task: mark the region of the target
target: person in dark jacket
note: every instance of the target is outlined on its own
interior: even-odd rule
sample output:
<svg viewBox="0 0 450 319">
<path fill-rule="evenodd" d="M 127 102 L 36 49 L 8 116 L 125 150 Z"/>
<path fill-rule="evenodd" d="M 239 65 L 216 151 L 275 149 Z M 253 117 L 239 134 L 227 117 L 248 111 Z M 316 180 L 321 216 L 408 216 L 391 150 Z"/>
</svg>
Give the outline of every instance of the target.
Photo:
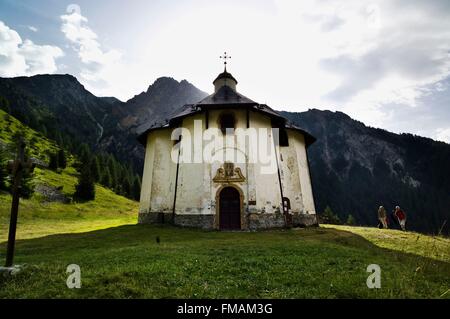
<svg viewBox="0 0 450 319">
<path fill-rule="evenodd" d="M 398 206 L 396 206 L 395 209 L 394 214 L 398 221 L 400 226 L 403 231 L 406 231 L 406 213 Z"/>
</svg>

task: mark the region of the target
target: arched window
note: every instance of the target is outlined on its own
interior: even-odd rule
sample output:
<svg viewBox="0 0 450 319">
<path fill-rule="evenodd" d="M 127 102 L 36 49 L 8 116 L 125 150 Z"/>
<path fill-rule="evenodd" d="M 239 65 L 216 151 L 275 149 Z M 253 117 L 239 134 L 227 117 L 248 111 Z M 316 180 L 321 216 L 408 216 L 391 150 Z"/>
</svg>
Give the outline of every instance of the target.
<svg viewBox="0 0 450 319">
<path fill-rule="evenodd" d="M 235 118 L 233 114 L 231 113 L 225 113 L 220 116 L 220 128 L 223 134 L 226 134 L 226 130 L 229 129 L 234 129 L 235 127 Z"/>
</svg>

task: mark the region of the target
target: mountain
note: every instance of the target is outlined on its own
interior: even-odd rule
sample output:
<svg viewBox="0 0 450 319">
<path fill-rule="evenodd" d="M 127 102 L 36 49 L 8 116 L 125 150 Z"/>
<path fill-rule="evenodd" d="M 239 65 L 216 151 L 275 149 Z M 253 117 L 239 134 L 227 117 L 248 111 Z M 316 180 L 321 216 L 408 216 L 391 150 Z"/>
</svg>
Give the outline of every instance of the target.
<svg viewBox="0 0 450 319">
<path fill-rule="evenodd" d="M 97 97 L 88 91 L 72 75 L 39 75 L 30 77 L 0 78 L 0 96 L 8 101 L 2 108 L 7 111 L 27 125 L 41 132 L 60 143 L 78 145 L 85 142 L 94 149 L 114 154 L 120 159 L 138 169 L 142 166 L 144 153 L 142 146 L 137 143 L 135 133 L 137 127 L 143 123 L 164 121 L 169 114 L 186 103 L 192 103 L 204 98 L 207 94 L 199 90 L 185 80 L 180 82 L 168 77 L 159 78 L 145 91 L 124 103 L 113 97 Z"/>
<path fill-rule="evenodd" d="M 0 95 L 7 99 L 10 103 L 11 114 L 33 128 L 47 132 L 54 138 L 60 134 L 66 134 L 70 136 L 77 142 L 83 141 L 93 145 L 101 139 L 105 130 L 105 123 L 114 123 L 109 121 L 111 105 L 109 101 L 95 96 L 89 92 L 79 83 L 75 77 L 68 75 L 38 75 L 31 77 L 23 77 L 0 79 Z"/>
<path fill-rule="evenodd" d="M 281 112 L 285 117 L 314 135 L 318 139 L 309 149 L 311 172 L 318 211 L 323 211 L 328 204 L 343 221 L 349 213 L 360 223 L 366 225 L 375 225 L 377 221 L 377 209 L 381 204 L 390 212 L 397 204 L 407 212 L 409 228 L 436 234 L 450 216 L 450 145 L 410 134 L 396 134 L 380 129 L 370 128 L 340 112 L 322 111 L 314 109 L 300 113 Z M 448 223 L 442 230 L 448 234 Z"/>
<path fill-rule="evenodd" d="M 121 159 L 127 161 L 131 159 L 135 167 L 142 167 L 144 159 L 144 153 L 143 148 L 136 140 L 136 132 L 139 127 L 151 123 L 158 123 L 165 122 L 173 112 L 187 103 L 195 103 L 208 95 L 201 91 L 185 80 L 180 82 L 168 77 L 161 77 L 148 87 L 147 91 L 135 96 L 126 102 L 115 101 L 112 105 L 111 111 L 115 121 L 116 129 L 106 132 L 98 144 L 99 148 L 115 154 Z"/>
<path fill-rule="evenodd" d="M 409 134 L 396 134 L 368 127 L 340 112 L 321 111 L 313 109 L 302 113 L 281 112 L 284 116 L 312 133 L 318 139 L 309 150 L 312 177 L 318 211 L 322 212 L 327 205 L 344 220 L 351 214 L 360 225 L 377 225 L 376 212 L 379 205 L 384 205 L 389 211 L 396 205 L 403 207 L 408 215 L 408 225 L 413 229 L 426 232 L 436 232 L 450 216 L 448 205 L 450 201 L 450 164 L 450 145 Z M 40 75 L 40 76 L 0 79 L 0 106 L 29 126 L 42 132 L 50 138 L 77 145 L 85 141 L 95 150 L 113 154 L 125 164 L 132 166 L 139 175 L 143 166 L 144 149 L 136 140 L 136 130 L 142 125 L 165 121 L 175 110 L 187 103 L 194 103 L 207 95 L 185 80 L 180 82 L 168 77 L 159 78 L 143 92 L 126 102 L 122 102 L 112 97 L 96 97 L 85 89 L 72 75 Z M 1 102 L 1 96 L 9 102 Z M 444 229 L 448 234 L 448 224 Z"/>
<path fill-rule="evenodd" d="M 122 109 L 124 116 L 120 122 L 123 127 L 129 128 L 136 128 L 142 124 L 150 122 L 163 122 L 176 110 L 185 104 L 194 103 L 199 101 L 208 95 L 201 91 L 184 79 L 180 82 L 168 77 L 161 77 L 155 81 L 152 85 L 150 85 L 147 91 L 135 96 L 124 104 Z"/>
</svg>

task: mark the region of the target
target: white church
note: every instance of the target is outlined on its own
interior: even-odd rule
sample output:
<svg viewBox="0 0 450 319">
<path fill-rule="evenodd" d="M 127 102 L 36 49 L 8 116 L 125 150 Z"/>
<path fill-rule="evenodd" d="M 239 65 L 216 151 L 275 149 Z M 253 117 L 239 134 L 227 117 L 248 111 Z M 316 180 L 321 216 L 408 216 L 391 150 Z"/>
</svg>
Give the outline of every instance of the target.
<svg viewBox="0 0 450 319">
<path fill-rule="evenodd" d="M 143 172 L 139 214 L 139 223 L 171 223 L 179 226 L 221 230 L 252 230 L 291 227 L 304 227 L 317 225 L 316 212 L 310 174 L 307 149 L 316 140 L 309 133 L 289 123 L 287 119 L 266 105 L 257 103 L 237 92 L 237 81 L 227 70 L 225 61 L 225 70 L 214 81 L 214 93 L 194 105 L 186 105 L 163 125 L 151 127 L 139 135 L 138 139 L 145 147 L 145 163 Z"/>
</svg>

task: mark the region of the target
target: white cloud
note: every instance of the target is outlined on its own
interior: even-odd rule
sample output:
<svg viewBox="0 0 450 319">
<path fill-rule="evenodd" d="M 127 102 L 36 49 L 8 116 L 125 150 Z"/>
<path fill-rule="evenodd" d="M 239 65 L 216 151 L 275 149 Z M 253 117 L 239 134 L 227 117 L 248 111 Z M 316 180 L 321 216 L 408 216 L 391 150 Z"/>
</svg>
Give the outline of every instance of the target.
<svg viewBox="0 0 450 319">
<path fill-rule="evenodd" d="M 80 14 L 80 10 L 74 10 L 72 13 L 61 16 L 62 23 L 61 30 L 72 45 L 83 65 L 80 72 L 81 80 L 85 80 L 87 88 L 92 90 L 99 95 L 110 95 L 120 96 L 120 91 L 115 85 L 116 75 L 124 70 L 121 64 L 121 53 L 116 50 L 103 50 L 98 40 L 98 36 L 88 25 L 88 19 Z"/>
<path fill-rule="evenodd" d="M 450 8 L 443 1 L 427 2 L 406 2 L 402 0 L 379 0 L 369 4 L 359 1 L 345 1 L 345 5 L 329 0 L 326 5 L 330 5 L 337 10 L 329 13 L 327 19 L 332 19 L 338 14 L 345 21 L 344 25 L 331 32 L 334 38 L 330 54 L 326 57 L 321 57 L 320 64 L 323 69 L 336 76 L 338 82 L 336 86 L 323 95 L 324 100 L 339 106 L 340 109 L 372 126 L 383 127 L 383 121 L 390 121 L 391 110 L 396 104 L 417 107 L 420 98 L 430 93 L 429 87 L 436 84 L 450 76 L 450 30 L 450 22 L 443 13 Z M 369 28 L 370 24 L 377 28 Z"/>
<path fill-rule="evenodd" d="M 441 141 L 445 142 L 450 144 L 450 127 L 448 128 L 440 128 L 436 130 L 435 139 Z"/>
<path fill-rule="evenodd" d="M 39 30 L 37 27 L 33 26 L 27 26 L 29 30 L 34 32 L 38 32 Z"/>
<path fill-rule="evenodd" d="M 49 73 L 53 73 L 57 71 L 56 59 L 63 56 L 63 52 L 59 47 L 48 45 L 38 45 L 29 40 L 23 40 L 17 32 L 7 26 L 0 20 L 0 76 L 8 77 L 21 76 L 29 76 L 37 74 Z"/>
</svg>

